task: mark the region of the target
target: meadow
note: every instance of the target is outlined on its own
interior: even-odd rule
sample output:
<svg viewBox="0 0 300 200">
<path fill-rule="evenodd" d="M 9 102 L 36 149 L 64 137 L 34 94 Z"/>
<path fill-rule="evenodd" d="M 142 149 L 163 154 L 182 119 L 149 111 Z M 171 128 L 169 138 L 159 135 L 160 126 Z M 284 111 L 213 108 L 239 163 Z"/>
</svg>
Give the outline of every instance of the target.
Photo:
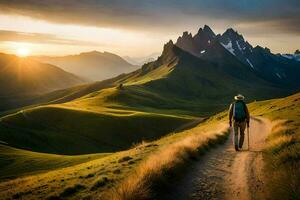
<svg viewBox="0 0 300 200">
<path fill-rule="evenodd" d="M 273 199 L 299 199 L 300 193 L 300 171 L 299 169 L 300 159 L 300 96 L 299 92 L 297 94 L 284 98 L 269 100 L 268 101 L 256 102 L 250 104 L 250 108 L 255 115 L 266 117 L 272 120 L 274 124 L 272 131 L 267 140 L 267 145 L 265 149 L 266 167 L 266 173 L 268 173 L 268 182 L 269 196 Z"/>
<path fill-rule="evenodd" d="M 151 142 L 145 142 L 136 145 L 128 150 L 106 155 L 94 155 L 93 160 L 72 166 L 41 173 L 37 171 L 35 175 L 21 177 L 0 183 L 0 189 L 2 197 L 34 199 L 62 199 L 66 198 L 71 199 L 98 199 L 110 197 L 110 191 L 115 190 L 119 191 L 123 190 L 128 178 L 136 177 L 136 173 L 142 169 L 147 170 L 143 172 L 144 176 L 150 173 L 154 179 L 149 179 L 146 185 L 159 177 L 162 178 L 165 176 L 160 176 L 162 171 L 170 171 L 165 167 L 170 165 L 171 169 L 176 169 L 177 164 L 183 165 L 186 160 L 193 159 L 194 155 L 199 151 L 203 153 L 215 144 L 224 141 L 224 136 L 226 136 L 226 127 L 223 123 L 219 123 L 219 119 L 212 119 L 206 121 L 191 129 L 167 135 L 158 140 Z M 157 162 L 161 155 L 163 155 L 161 162 Z M 47 161 L 54 164 L 58 160 Z M 141 180 L 146 177 L 141 176 Z M 122 192 L 117 193 L 122 195 Z"/>
</svg>

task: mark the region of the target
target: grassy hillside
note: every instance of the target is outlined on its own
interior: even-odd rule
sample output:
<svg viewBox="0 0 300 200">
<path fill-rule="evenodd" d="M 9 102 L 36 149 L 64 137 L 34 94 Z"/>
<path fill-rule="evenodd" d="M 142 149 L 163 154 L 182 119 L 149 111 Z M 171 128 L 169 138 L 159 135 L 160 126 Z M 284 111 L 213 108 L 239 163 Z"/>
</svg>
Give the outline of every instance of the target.
<svg viewBox="0 0 300 200">
<path fill-rule="evenodd" d="M 210 144 L 214 144 L 217 134 L 226 130 L 226 124 L 222 123 L 226 114 L 222 113 L 215 116 L 194 128 L 174 134 L 171 134 L 153 142 L 140 144 L 129 150 L 108 155 L 104 157 L 74 166 L 51 171 L 38 175 L 34 175 L 0 183 L 0 195 L 8 197 L 20 197 L 28 199 L 45 198 L 51 199 L 60 198 L 77 199 L 86 198 L 91 199 L 103 197 L 110 188 L 116 188 L 111 192 L 109 197 L 116 199 L 130 195 L 141 194 L 150 195 L 148 186 L 153 183 L 158 184 L 163 184 L 170 171 L 172 176 L 180 170 L 180 166 L 184 165 L 190 158 L 194 159 L 198 151 L 203 152 L 207 149 Z M 299 158 L 298 152 L 299 144 L 299 111 L 300 93 L 290 97 L 260 102 L 255 102 L 249 105 L 252 115 L 262 115 L 274 120 L 274 125 L 273 132 L 268 139 L 268 145 L 266 149 L 266 158 L 268 162 L 267 171 L 270 179 L 269 186 L 271 189 L 271 199 L 282 199 L 287 197 L 290 199 L 297 199 L 298 195 L 299 175 L 298 164 Z M 102 113 L 112 111 L 107 108 Z M 221 136 L 217 141 L 224 141 Z M 125 116 L 129 113 L 121 113 Z"/>
<path fill-rule="evenodd" d="M 190 54 L 182 50 L 170 42 L 165 45 L 163 53 L 156 61 L 146 64 L 141 68 L 129 74 L 123 74 L 117 77 L 107 80 L 51 93 L 43 96 L 36 100 L 36 102 L 43 102 L 62 103 L 77 99 L 86 96 L 97 96 L 101 95 L 101 90 L 107 88 L 116 87 L 120 84 L 123 84 L 126 90 L 122 92 L 113 92 L 110 99 L 119 104 L 136 109 L 151 109 L 162 108 L 182 110 L 203 116 L 208 116 L 224 109 L 232 99 L 232 96 L 238 93 L 242 93 L 247 96 L 249 101 L 271 98 L 291 94 L 294 90 L 290 88 L 284 88 L 265 81 L 257 76 L 251 71 L 220 45 L 212 46 L 212 52 L 206 55 L 212 56 L 211 61 L 205 61 Z M 215 58 L 213 52 L 217 52 L 219 57 Z"/>
<path fill-rule="evenodd" d="M 61 105 L 43 106 L 21 111 L 17 113 L 1 118 L 0 125 L 0 139 L 12 146 L 39 152 L 55 153 L 62 154 L 78 154 L 102 152 L 110 152 L 129 148 L 133 143 L 137 143 L 143 140 L 152 140 L 160 137 L 193 120 L 194 118 L 182 116 L 178 116 L 145 112 L 121 110 L 102 107 L 98 107 L 90 110 L 89 107 L 71 107 L 67 105 Z"/>
<path fill-rule="evenodd" d="M 254 73 L 250 71 L 238 61 L 236 61 L 232 55 L 224 50 L 224 56 L 228 59 L 223 59 L 224 63 L 218 63 L 216 64 L 199 59 L 180 49 L 171 43 L 166 44 L 162 55 L 157 61 L 146 64 L 140 69 L 132 73 L 121 75 L 113 79 L 89 85 L 75 92 L 72 89 L 69 96 L 65 90 L 66 95 L 57 102 L 66 102 L 72 100 L 84 102 L 85 105 L 96 105 L 95 102 L 99 100 L 98 105 L 105 106 L 108 104 L 120 105 L 136 110 L 144 111 L 157 109 L 178 110 L 195 115 L 208 116 L 219 111 L 223 110 L 237 93 L 244 93 L 249 101 L 285 95 L 290 93 L 291 90 L 277 87 L 261 79 L 256 77 Z M 119 86 L 119 84 L 123 84 L 123 90 L 104 89 L 106 88 Z"/>
<path fill-rule="evenodd" d="M 86 81 L 57 67 L 49 64 L 45 64 L 37 62 L 29 58 L 20 58 L 16 56 L 5 54 L 0 53 L 0 111 L 18 107 L 19 106 L 28 104 L 31 99 L 37 95 L 59 89 L 66 88 L 76 85 L 82 84 Z"/>
<path fill-rule="evenodd" d="M 266 98 L 272 96 L 279 96 L 291 91 L 274 87 L 256 76 L 230 55 L 224 59 L 225 64 L 207 62 L 192 55 L 175 46 L 171 41 L 165 45 L 163 53 L 155 62 L 148 63 L 138 70 L 128 74 L 121 75 L 113 79 L 54 92 L 40 98 L 52 105 L 29 108 L 2 118 L 0 125 L 0 139 L 15 147 L 41 152 L 65 154 L 80 154 L 85 153 L 108 152 L 124 149 L 129 147 L 134 143 L 144 140 L 154 140 L 195 119 L 195 116 L 205 117 L 222 110 L 227 107 L 234 95 L 241 92 L 247 96 L 249 100 Z M 123 84 L 122 88 L 117 86 Z"/>
<path fill-rule="evenodd" d="M 100 199 L 106 194 L 108 190 L 120 184 L 127 177 L 135 173 L 137 168 L 144 163 L 151 163 L 158 167 L 148 172 L 159 172 L 162 166 L 166 166 L 159 162 L 152 162 L 153 157 L 164 156 L 162 160 L 175 161 L 179 159 L 186 159 L 199 150 L 204 153 L 209 146 L 224 140 L 218 136 L 225 134 L 223 132 L 227 128 L 217 119 L 211 119 L 199 125 L 195 128 L 169 135 L 150 143 L 141 143 L 126 151 L 118 152 L 97 159 L 91 158 L 94 160 L 73 166 L 50 171 L 45 173 L 22 177 L 8 181 L 0 182 L 0 197 L 13 198 L 17 198 L 36 199 L 40 198 L 47 199 L 62 199 L 66 198 L 71 199 Z M 26 151 L 25 160 L 31 159 L 28 155 L 33 154 L 34 158 L 34 166 L 39 166 L 36 156 L 37 154 Z M 24 162 L 15 162 L 15 168 L 11 168 L 18 170 L 24 165 Z M 173 156 L 162 154 L 166 149 L 174 151 Z M 52 161 L 46 161 L 50 163 L 60 162 L 60 160 L 54 157 Z M 194 140 L 192 149 L 186 148 L 185 145 L 189 145 Z M 62 162 L 67 158 L 76 158 L 72 156 L 70 157 L 61 156 Z M 9 153 L 7 153 L 5 159 L 11 159 Z M 180 153 L 183 147 L 188 152 Z M 101 154 L 97 154 L 93 156 L 101 156 Z M 39 154 L 42 155 L 49 155 L 47 154 Z M 14 148 L 12 151 L 16 151 Z"/>
<path fill-rule="evenodd" d="M 300 162 L 300 93 L 284 98 L 258 102 L 250 104 L 250 108 L 253 114 L 265 116 L 273 120 L 274 126 L 272 130 L 272 134 L 268 137 L 268 146 L 266 147 L 267 169 L 270 192 L 271 199 L 299 199 L 300 193 L 300 169 L 299 171 Z"/>
<path fill-rule="evenodd" d="M 39 173 L 43 173 L 52 170 L 61 168 L 75 165 L 97 159 L 110 155 L 110 154 L 106 153 L 100 154 L 92 154 L 77 156 L 67 156 L 51 154 L 39 153 L 13 148 L 6 145 L 0 144 L 0 180 L 10 179 Z"/>
</svg>

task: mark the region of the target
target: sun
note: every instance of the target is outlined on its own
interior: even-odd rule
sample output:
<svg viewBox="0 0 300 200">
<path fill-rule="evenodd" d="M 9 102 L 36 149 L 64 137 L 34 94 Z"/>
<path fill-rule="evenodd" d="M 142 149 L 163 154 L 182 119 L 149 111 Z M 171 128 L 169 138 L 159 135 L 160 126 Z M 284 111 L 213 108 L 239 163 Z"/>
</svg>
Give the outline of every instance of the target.
<svg viewBox="0 0 300 200">
<path fill-rule="evenodd" d="M 17 55 L 20 57 L 25 57 L 29 56 L 30 52 L 31 51 L 27 48 L 18 48 L 17 51 Z"/>
</svg>

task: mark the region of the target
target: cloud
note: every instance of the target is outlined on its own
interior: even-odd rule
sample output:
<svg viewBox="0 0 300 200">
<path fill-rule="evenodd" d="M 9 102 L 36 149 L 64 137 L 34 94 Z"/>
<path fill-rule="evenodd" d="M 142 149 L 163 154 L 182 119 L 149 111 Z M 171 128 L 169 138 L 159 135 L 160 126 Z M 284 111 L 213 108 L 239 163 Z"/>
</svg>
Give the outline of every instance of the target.
<svg viewBox="0 0 300 200">
<path fill-rule="evenodd" d="M 4 30 L 0 30 L 0 41 L 20 42 L 39 43 L 39 44 L 44 43 L 50 44 L 67 45 L 86 46 L 93 46 L 100 45 L 99 43 L 84 41 L 76 40 L 61 38 L 55 35 L 51 34 L 38 33 L 22 32 Z"/>
<path fill-rule="evenodd" d="M 104 0 L 100 1 L 96 0 L 84 0 L 86 1 L 74 0 L 63 1 L 59 0 L 0 0 L 0 9 L 2 13 L 17 14 L 59 23 L 81 24 L 91 26 L 111 27 L 154 30 L 161 29 L 167 29 L 186 26 L 213 22 L 218 23 L 218 21 L 225 26 L 238 23 L 252 23 L 267 24 L 276 31 L 286 31 L 300 33 L 300 0 L 208 0 L 168 0 L 164 1 L 158 0 Z"/>
</svg>

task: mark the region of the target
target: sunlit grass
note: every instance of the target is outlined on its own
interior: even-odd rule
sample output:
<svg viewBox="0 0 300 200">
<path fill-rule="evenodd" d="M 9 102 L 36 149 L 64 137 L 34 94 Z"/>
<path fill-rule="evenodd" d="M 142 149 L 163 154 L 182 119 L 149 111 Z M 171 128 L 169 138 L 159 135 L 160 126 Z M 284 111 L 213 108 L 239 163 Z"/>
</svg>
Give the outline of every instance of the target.
<svg viewBox="0 0 300 200">
<path fill-rule="evenodd" d="M 256 102 L 250 105 L 250 108 L 254 114 L 267 117 L 273 120 L 273 124 L 272 133 L 268 136 L 265 151 L 266 152 L 265 156 L 267 163 L 266 168 L 266 172 L 268 175 L 267 184 L 269 191 L 269 198 L 277 200 L 284 199 L 299 199 L 300 193 L 300 167 L 300 115 L 300 93 L 299 93 L 292 96 L 284 98 L 260 102 Z"/>
<path fill-rule="evenodd" d="M 211 145 L 225 141 L 227 126 L 220 122 L 218 129 L 215 125 L 211 124 L 210 129 L 204 132 L 198 127 L 191 129 L 184 134 L 192 133 L 177 141 L 161 149 L 152 155 L 138 166 L 135 173 L 128 177 L 115 188 L 107 195 L 107 199 L 118 200 L 144 200 L 154 198 L 155 194 L 153 188 L 162 184 L 166 184 L 168 181 L 168 174 L 172 173 L 174 175 L 179 170 L 192 158 L 197 158 L 200 153 L 210 148 Z"/>
<path fill-rule="evenodd" d="M 176 129 L 182 125 L 196 119 L 195 117 L 187 116 L 178 116 L 170 114 L 145 112 L 132 110 L 125 110 L 113 108 L 102 107 L 98 107 L 94 109 L 88 106 L 77 105 L 77 107 L 66 104 L 61 105 L 41 106 L 25 110 L 3 117 L 0 123 L 0 140 L 7 142 L 11 146 L 22 148 L 39 152 L 62 154 L 81 154 L 105 152 L 112 152 L 126 149 L 130 147 L 133 143 L 137 143 L 143 140 L 154 140 Z M 18 134 L 21 130 L 22 135 Z"/>
<path fill-rule="evenodd" d="M 91 198 L 102 198 L 111 187 L 115 187 L 124 180 L 141 168 L 145 165 L 154 172 L 158 169 L 162 169 L 159 165 L 167 166 L 169 164 L 175 164 L 174 158 L 182 159 L 181 156 L 185 157 L 195 153 L 195 146 L 207 143 L 208 138 L 215 138 L 217 134 L 222 132 L 224 125 L 214 120 L 209 120 L 194 128 L 181 132 L 171 134 L 153 142 L 144 142 L 137 144 L 130 150 L 116 153 L 97 159 L 73 166 L 51 171 L 45 173 L 19 178 L 13 180 L 0 183 L 0 195 L 8 197 L 19 196 L 26 199 L 47 198 L 56 198 L 69 194 L 68 198 L 74 199 Z M 158 154 L 164 155 L 159 162 Z M 151 166 L 149 163 L 155 161 L 157 164 Z M 172 155 L 174 157 L 167 158 Z"/>
</svg>

